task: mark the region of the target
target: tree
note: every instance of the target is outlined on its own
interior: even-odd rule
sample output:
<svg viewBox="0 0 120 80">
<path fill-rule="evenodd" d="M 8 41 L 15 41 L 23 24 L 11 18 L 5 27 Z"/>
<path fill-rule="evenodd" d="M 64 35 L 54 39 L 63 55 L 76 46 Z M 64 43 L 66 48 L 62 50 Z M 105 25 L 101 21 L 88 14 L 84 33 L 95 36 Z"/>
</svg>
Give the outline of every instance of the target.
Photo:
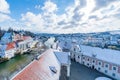
<svg viewBox="0 0 120 80">
<path fill-rule="evenodd" d="M 13 32 L 14 31 L 10 26 L 7 32 Z"/>
</svg>

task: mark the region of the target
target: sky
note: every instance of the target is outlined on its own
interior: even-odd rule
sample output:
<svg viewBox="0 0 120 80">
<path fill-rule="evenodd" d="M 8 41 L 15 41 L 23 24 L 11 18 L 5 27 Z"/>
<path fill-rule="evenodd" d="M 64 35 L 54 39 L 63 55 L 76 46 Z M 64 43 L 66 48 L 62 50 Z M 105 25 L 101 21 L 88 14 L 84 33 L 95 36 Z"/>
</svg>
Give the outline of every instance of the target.
<svg viewBox="0 0 120 80">
<path fill-rule="evenodd" d="M 120 30 L 120 0 L 0 0 L 0 27 L 7 30 L 10 27 L 16 30 L 26 30 L 37 33 L 81 33 L 100 32 L 116 30 Z"/>
</svg>

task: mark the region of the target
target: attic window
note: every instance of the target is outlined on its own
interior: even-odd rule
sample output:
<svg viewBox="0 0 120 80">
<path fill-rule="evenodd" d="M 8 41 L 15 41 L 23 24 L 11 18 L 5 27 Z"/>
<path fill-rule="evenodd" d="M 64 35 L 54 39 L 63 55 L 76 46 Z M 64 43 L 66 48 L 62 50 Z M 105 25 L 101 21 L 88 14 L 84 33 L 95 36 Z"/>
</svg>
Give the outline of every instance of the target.
<svg viewBox="0 0 120 80">
<path fill-rule="evenodd" d="M 55 75 L 57 72 L 57 68 L 56 70 L 55 66 L 49 66 L 49 67 L 52 73 L 53 72 Z"/>
<path fill-rule="evenodd" d="M 92 54 L 92 57 L 96 57 L 97 55 L 96 54 Z"/>
</svg>

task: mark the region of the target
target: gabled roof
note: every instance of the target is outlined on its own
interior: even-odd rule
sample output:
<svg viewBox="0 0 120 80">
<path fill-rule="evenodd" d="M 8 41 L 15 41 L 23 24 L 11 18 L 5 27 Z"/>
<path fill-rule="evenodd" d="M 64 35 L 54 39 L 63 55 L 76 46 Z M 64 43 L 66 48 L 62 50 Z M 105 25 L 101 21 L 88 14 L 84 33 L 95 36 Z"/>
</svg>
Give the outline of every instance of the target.
<svg viewBox="0 0 120 80">
<path fill-rule="evenodd" d="M 12 34 L 7 32 L 1 37 L 4 38 L 9 38 L 13 35 Z"/>
<path fill-rule="evenodd" d="M 23 40 L 31 39 L 31 37 L 29 36 L 23 36 Z"/>
<path fill-rule="evenodd" d="M 55 51 L 57 52 L 54 52 L 57 58 L 61 64 L 62 65 L 69 65 L 70 63 L 70 57 L 69 59 L 70 55 L 70 52 L 61 52 Z"/>
<path fill-rule="evenodd" d="M 21 35 L 19 34 L 14 34 L 14 39 L 18 40 L 21 39 Z"/>
<path fill-rule="evenodd" d="M 5 45 L 1 45 L 0 48 L 0 49 L 4 51 L 12 49 L 16 47 L 16 43 L 15 42 L 11 42 Z"/>
<path fill-rule="evenodd" d="M 38 60 L 35 60 L 33 61 L 19 73 L 14 77 L 13 76 L 12 80 L 59 80 L 60 72 L 60 65 L 57 60 L 54 54 L 52 49 L 50 49 L 48 50 L 41 55 Z"/>
<path fill-rule="evenodd" d="M 58 46 L 59 47 L 63 49 L 69 49 L 70 51 L 71 46 L 71 42 L 69 41 L 59 41 Z"/>
<path fill-rule="evenodd" d="M 15 48 L 15 42 L 11 42 L 7 44 L 6 50 L 9 50 Z"/>
</svg>

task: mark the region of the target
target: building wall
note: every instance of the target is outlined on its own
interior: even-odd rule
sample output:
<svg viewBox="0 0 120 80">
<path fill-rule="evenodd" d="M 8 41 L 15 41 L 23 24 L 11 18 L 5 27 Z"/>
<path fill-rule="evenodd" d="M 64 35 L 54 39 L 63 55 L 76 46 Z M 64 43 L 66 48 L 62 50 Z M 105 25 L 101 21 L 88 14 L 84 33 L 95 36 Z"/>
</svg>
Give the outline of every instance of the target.
<svg viewBox="0 0 120 80">
<path fill-rule="evenodd" d="M 23 41 L 24 42 L 21 42 L 17 45 L 19 45 L 19 49 L 21 53 L 27 50 L 27 46 L 28 44 L 27 43 Z"/>
<path fill-rule="evenodd" d="M 60 73 L 61 71 L 60 79 L 58 80 L 68 80 L 67 73 L 67 66 L 61 66 L 61 70 Z"/>
<path fill-rule="evenodd" d="M 33 40 L 31 39 L 29 40 L 25 40 L 21 42 L 18 43 L 18 48 L 21 53 L 25 52 L 30 48 L 30 44 L 32 44 Z"/>
<path fill-rule="evenodd" d="M 10 58 L 14 57 L 14 55 L 16 51 L 16 49 L 15 48 L 5 51 L 5 58 L 11 59 Z"/>
<path fill-rule="evenodd" d="M 98 70 L 98 71 L 103 73 L 113 78 L 120 80 L 120 65 L 118 65 L 108 62 L 106 62 L 102 60 L 96 59 L 98 58 L 91 57 L 84 55 L 79 55 L 72 52 L 71 54 L 71 58 L 75 60 L 76 62 L 80 62 L 79 63 L 84 65 L 90 68 Z"/>
</svg>

